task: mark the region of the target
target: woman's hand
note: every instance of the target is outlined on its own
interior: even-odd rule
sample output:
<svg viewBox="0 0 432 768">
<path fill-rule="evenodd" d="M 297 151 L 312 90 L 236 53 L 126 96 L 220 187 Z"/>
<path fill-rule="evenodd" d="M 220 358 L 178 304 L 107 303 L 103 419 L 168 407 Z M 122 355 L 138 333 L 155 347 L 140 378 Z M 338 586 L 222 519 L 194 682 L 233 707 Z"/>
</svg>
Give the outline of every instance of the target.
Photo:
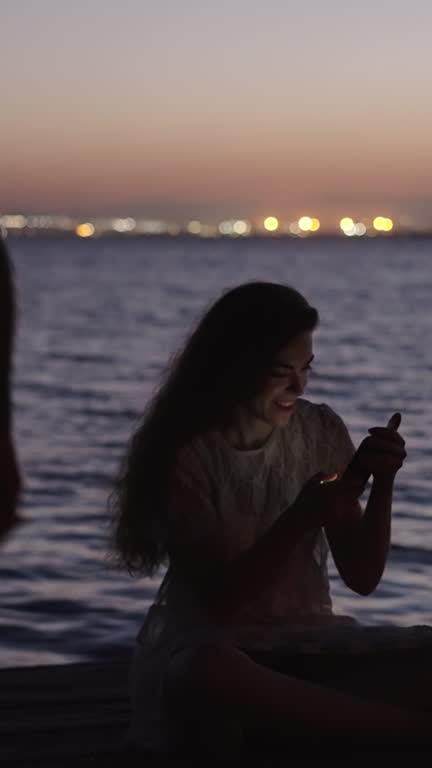
<svg viewBox="0 0 432 768">
<path fill-rule="evenodd" d="M 310 522 L 311 528 L 316 527 L 327 526 L 343 516 L 351 507 L 357 511 L 357 500 L 364 490 L 370 476 L 391 485 L 397 472 L 401 467 L 406 457 L 405 442 L 397 430 L 401 421 L 400 413 L 395 413 L 385 427 L 374 427 L 369 430 L 369 436 L 363 440 L 342 477 L 338 479 L 336 474 L 330 475 L 322 472 L 315 475 L 307 482 L 294 502 L 294 506 L 302 512 Z"/>
<path fill-rule="evenodd" d="M 332 487 L 337 479 L 337 473 L 330 473 L 319 472 L 308 480 L 298 495 L 292 506 L 306 519 L 310 522 L 310 529 L 325 526 L 328 522 L 330 516 L 333 517 L 333 504 Z"/>
<path fill-rule="evenodd" d="M 394 413 L 385 427 L 376 427 L 369 429 L 369 436 L 364 439 L 357 450 L 340 481 L 342 486 L 357 492 L 358 497 L 362 493 L 370 476 L 377 480 L 383 480 L 392 484 L 397 471 L 401 468 L 406 457 L 405 442 L 397 430 L 401 422 L 401 417 L 400 413 Z"/>
</svg>

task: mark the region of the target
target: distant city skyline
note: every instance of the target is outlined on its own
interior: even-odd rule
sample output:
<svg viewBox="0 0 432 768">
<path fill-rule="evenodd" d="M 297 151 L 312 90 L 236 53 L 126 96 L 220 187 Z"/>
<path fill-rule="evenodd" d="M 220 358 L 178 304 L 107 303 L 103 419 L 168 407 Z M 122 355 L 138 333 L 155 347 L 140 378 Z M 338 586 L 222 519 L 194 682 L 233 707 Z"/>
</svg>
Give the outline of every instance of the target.
<svg viewBox="0 0 432 768">
<path fill-rule="evenodd" d="M 114 2 L 98 0 L 42 0 L 33 4 L 20 0 L 0 0 L 4 33 L 0 54 L 2 89 L 0 213 L 65 213 L 73 215 L 139 216 L 186 221 L 195 218 L 215 221 L 233 217 L 252 220 L 272 215 L 288 221 L 314 215 L 329 229 L 344 215 L 359 220 L 376 215 L 407 219 L 413 228 L 428 228 L 432 219 L 432 115 L 430 96 L 432 5 L 420 0 L 365 0 L 359 5 L 340 0 L 305 0 L 301 3 L 288 0 L 220 0 L 216 3 L 133 0 Z"/>
<path fill-rule="evenodd" d="M 414 227 L 408 217 L 397 219 L 380 215 L 366 217 L 360 220 L 346 216 L 329 226 L 325 226 L 319 218 L 306 215 L 294 220 L 280 219 L 274 216 L 261 217 L 253 219 L 228 218 L 220 220 L 198 219 L 179 221 L 160 218 L 95 216 L 84 217 L 56 214 L 46 214 L 40 215 L 17 213 L 0 213 L 0 233 L 3 237 L 9 234 L 34 236 L 40 234 L 65 234 L 84 238 L 88 238 L 113 235 L 126 237 L 132 235 L 162 235 L 173 236 L 186 235 L 202 237 L 231 237 L 238 238 L 260 236 L 318 237 L 322 235 L 337 235 L 351 237 L 369 237 L 418 234 L 432 237 L 432 226 L 424 227 Z"/>
</svg>

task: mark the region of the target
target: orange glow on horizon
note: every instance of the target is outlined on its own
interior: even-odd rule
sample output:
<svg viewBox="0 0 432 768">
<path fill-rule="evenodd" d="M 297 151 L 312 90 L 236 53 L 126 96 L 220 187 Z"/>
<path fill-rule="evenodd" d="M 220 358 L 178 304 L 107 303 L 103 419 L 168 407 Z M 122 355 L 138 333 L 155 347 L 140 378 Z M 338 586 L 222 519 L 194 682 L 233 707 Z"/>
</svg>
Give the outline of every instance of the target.
<svg viewBox="0 0 432 768">
<path fill-rule="evenodd" d="M 78 225 L 75 231 L 77 236 L 81 238 L 87 238 L 92 236 L 95 232 L 95 228 L 93 224 L 87 222 Z"/>
</svg>

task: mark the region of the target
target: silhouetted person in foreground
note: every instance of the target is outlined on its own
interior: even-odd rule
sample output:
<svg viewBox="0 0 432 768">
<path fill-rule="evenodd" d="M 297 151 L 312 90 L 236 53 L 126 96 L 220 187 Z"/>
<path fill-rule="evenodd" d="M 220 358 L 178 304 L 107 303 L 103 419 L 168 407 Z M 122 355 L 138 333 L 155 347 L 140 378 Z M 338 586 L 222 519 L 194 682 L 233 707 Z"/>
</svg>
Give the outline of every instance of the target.
<svg viewBox="0 0 432 768">
<path fill-rule="evenodd" d="M 20 477 L 12 433 L 11 376 L 15 323 L 15 303 L 14 288 L 11 265 L 5 244 L 0 232 L 0 542 L 16 523 L 16 514 L 17 504 L 20 488 Z"/>
<path fill-rule="evenodd" d="M 228 749 L 241 743 L 243 731 L 253 722 L 286 723 L 287 745 L 299 725 L 320 727 L 337 741 L 342 729 L 361 740 L 363 732 L 406 737 L 422 734 L 430 727 L 431 716 L 403 708 L 405 701 L 375 702 L 302 677 L 282 673 L 256 660 L 247 647 L 247 630 L 256 629 L 264 639 L 274 627 L 304 628 L 316 642 L 323 630 L 357 627 L 354 618 L 333 614 L 327 569 L 328 542 L 341 578 L 356 594 L 369 595 L 380 582 L 389 549 L 393 481 L 406 456 L 403 440 L 398 431 L 401 416 L 396 413 L 385 427 L 374 427 L 356 452 L 343 420 L 328 406 L 303 399 L 313 357 L 313 336 L 319 314 L 297 291 L 285 285 L 255 282 L 229 290 L 208 310 L 165 375 L 130 443 L 111 503 L 115 518 L 115 545 L 120 563 L 133 573 L 152 576 L 160 565 L 168 564 L 166 575 L 139 635 L 131 673 L 133 714 L 128 741 L 130 747 L 160 751 Z M 364 512 L 358 500 L 371 477 L 372 485 Z"/>
</svg>

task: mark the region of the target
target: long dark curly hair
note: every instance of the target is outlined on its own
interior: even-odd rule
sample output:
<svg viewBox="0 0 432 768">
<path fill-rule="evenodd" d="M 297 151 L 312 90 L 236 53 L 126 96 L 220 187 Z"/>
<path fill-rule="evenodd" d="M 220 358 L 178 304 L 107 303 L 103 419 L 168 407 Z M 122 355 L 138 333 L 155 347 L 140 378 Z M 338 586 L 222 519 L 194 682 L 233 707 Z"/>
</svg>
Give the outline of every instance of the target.
<svg viewBox="0 0 432 768">
<path fill-rule="evenodd" d="M 115 565 L 126 568 L 132 574 L 152 575 L 167 561 L 168 515 L 168 498 L 177 452 L 194 437 L 229 424 L 237 407 L 255 397 L 263 388 L 275 358 L 281 348 L 301 333 L 313 331 L 318 323 L 318 313 L 299 292 L 289 286 L 275 283 L 254 281 L 236 287 L 224 293 L 207 311 L 166 370 L 159 387 L 149 403 L 132 437 L 109 501 L 113 526 L 113 558 Z"/>
</svg>

